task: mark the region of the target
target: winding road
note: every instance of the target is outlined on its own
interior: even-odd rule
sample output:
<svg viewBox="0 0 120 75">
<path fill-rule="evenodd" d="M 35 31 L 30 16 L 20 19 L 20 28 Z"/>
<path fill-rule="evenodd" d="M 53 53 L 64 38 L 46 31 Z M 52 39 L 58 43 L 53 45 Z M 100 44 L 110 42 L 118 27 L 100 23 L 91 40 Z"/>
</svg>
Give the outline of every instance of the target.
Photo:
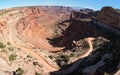
<svg viewBox="0 0 120 75">
<path fill-rule="evenodd" d="M 58 68 L 53 65 L 52 65 L 49 63 L 38 54 L 31 49 L 30 49 L 17 45 L 16 44 L 13 39 L 13 35 L 14 37 L 12 30 L 13 30 L 13 26 L 15 26 L 16 22 L 21 18 L 13 18 L 15 19 L 10 19 L 7 23 L 7 25 L 9 28 L 8 27 L 9 31 L 9 36 L 8 34 L 9 40 L 12 46 L 13 45 L 15 47 L 19 48 L 27 53 L 31 54 L 34 58 L 35 58 L 46 67 L 48 72 L 50 72 L 58 70 L 60 68 Z"/>
<path fill-rule="evenodd" d="M 9 32 L 9 35 L 7 35 L 12 46 L 13 45 L 15 47 L 19 48 L 27 53 L 31 54 L 31 55 L 39 61 L 39 63 L 41 63 L 46 67 L 48 72 L 53 72 L 58 70 L 60 69 L 46 61 L 42 56 L 35 52 L 34 51 L 34 50 L 20 46 L 16 44 L 13 38 L 14 35 L 15 37 L 13 30 L 15 29 L 13 28 L 17 23 L 23 16 L 19 17 L 18 15 L 18 17 L 14 17 L 8 20 L 7 23 L 7 27 L 9 28 L 7 28 Z M 87 38 L 88 43 L 90 48 L 89 49 L 86 53 L 79 57 L 79 59 L 83 58 L 87 56 L 92 52 L 93 48 L 91 41 L 95 38 L 88 37 L 90 38 Z M 71 66 L 71 67 L 66 70 L 60 71 L 60 73 L 65 74 L 67 74 L 73 71 L 77 68 L 81 61 L 77 61 L 76 63 Z M 44 44 L 44 41 L 40 40 L 42 41 L 38 41 L 43 44 Z"/>
<path fill-rule="evenodd" d="M 55 74 L 60 75 L 66 75 L 74 71 L 79 65 L 82 61 L 82 58 L 86 57 L 91 53 L 93 49 L 92 40 L 94 40 L 94 38 L 90 37 L 85 39 L 87 40 L 85 41 L 87 41 L 89 45 L 89 50 L 88 48 L 87 52 L 77 58 L 81 59 L 77 61 L 72 65 L 72 66 L 65 70 L 62 70 L 55 73 Z"/>
</svg>

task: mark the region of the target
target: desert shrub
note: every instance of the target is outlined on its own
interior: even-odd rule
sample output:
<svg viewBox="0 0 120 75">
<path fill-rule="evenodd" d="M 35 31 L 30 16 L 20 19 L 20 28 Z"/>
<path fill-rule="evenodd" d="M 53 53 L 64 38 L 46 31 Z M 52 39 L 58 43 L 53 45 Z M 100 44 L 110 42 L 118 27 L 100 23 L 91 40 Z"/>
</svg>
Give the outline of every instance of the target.
<svg viewBox="0 0 120 75">
<path fill-rule="evenodd" d="M 2 10 L 1 12 L 0 10 L 0 15 L 3 15 L 13 10 Z"/>
<path fill-rule="evenodd" d="M 36 72 L 35 75 L 42 75 L 40 73 Z"/>
<path fill-rule="evenodd" d="M 83 49 L 88 49 L 89 47 L 89 45 L 87 41 L 84 41 L 83 44 Z"/>
<path fill-rule="evenodd" d="M 51 59 L 53 59 L 53 56 L 51 55 L 48 57 Z"/>
<path fill-rule="evenodd" d="M 32 58 L 32 56 L 31 55 L 27 55 L 27 58 Z"/>
<path fill-rule="evenodd" d="M 76 55 L 72 53 L 71 55 L 70 53 L 70 57 L 74 57 Z"/>
<path fill-rule="evenodd" d="M 10 51 L 14 51 L 14 48 L 12 47 L 8 47 L 9 52 Z"/>
<path fill-rule="evenodd" d="M 21 50 L 21 48 L 18 48 L 18 50 Z"/>
<path fill-rule="evenodd" d="M 71 58 L 67 55 L 62 55 L 60 56 L 63 61 L 68 62 L 70 59 Z"/>
<path fill-rule="evenodd" d="M 9 42 L 6 43 L 9 45 L 11 45 L 11 43 Z"/>
<path fill-rule="evenodd" d="M 2 53 L 6 53 L 7 55 L 8 51 L 4 49 L 3 49 L 1 51 Z"/>
<path fill-rule="evenodd" d="M 17 55 L 16 54 L 12 54 L 9 56 L 9 60 L 12 61 L 16 60 Z"/>
<path fill-rule="evenodd" d="M 16 70 L 16 75 L 23 75 L 24 71 L 23 69 L 19 68 Z"/>
<path fill-rule="evenodd" d="M 5 48 L 6 44 L 5 46 L 1 41 L 0 43 L 0 48 Z"/>
<path fill-rule="evenodd" d="M 36 61 L 37 62 L 33 62 L 33 65 L 38 65 L 40 64 Z"/>
</svg>

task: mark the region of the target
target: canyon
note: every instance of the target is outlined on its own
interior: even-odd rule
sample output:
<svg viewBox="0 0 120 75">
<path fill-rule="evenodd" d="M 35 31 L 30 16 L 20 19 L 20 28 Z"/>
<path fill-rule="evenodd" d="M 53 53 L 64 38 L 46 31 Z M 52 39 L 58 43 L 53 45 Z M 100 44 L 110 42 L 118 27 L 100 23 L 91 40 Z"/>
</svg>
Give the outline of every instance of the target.
<svg viewBox="0 0 120 75">
<path fill-rule="evenodd" d="M 28 7 L 21 7 L 11 8 L 0 10 L 0 60 L 3 62 L 0 62 L 0 73 L 2 75 L 99 75 L 112 74 L 119 75 L 120 51 L 120 46 L 119 48 L 120 40 L 120 10 L 107 6 L 108 7 L 104 7 L 99 11 L 95 11 L 91 9 L 84 8 L 77 11 L 71 7 L 57 6 L 30 6 Z M 4 67 L 3 70 L 1 67 Z"/>
</svg>

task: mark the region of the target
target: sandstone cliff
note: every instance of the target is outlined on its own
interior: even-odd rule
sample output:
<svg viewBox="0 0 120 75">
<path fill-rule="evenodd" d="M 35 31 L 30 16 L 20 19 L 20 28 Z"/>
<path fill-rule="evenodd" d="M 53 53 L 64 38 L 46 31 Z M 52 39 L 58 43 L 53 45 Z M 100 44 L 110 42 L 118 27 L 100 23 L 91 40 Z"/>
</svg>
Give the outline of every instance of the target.
<svg viewBox="0 0 120 75">
<path fill-rule="evenodd" d="M 58 38 L 60 39 L 60 43 L 59 42 L 59 40 L 56 40 L 56 44 L 59 44 L 61 43 L 63 44 L 61 45 L 66 44 L 63 46 L 67 45 L 68 48 L 73 47 L 76 51 L 76 45 L 79 44 L 80 40 L 84 38 L 90 37 L 94 37 L 96 39 L 92 42 L 93 48 L 93 52 L 91 52 L 89 56 L 85 58 L 81 59 L 72 64 L 76 64 L 78 61 L 79 63 L 80 64 L 76 66 L 78 66 L 74 71 L 69 73 L 65 72 L 65 73 L 62 72 L 61 74 L 69 75 L 98 75 L 111 74 L 115 74 L 115 73 L 118 69 L 117 67 L 120 61 L 120 53 L 119 49 L 120 39 L 120 34 L 119 34 L 115 32 L 119 32 L 120 25 L 119 27 L 120 22 L 118 21 L 120 21 L 119 14 L 120 16 L 119 10 L 116 10 L 110 7 L 103 7 L 102 10 L 96 12 L 91 10 L 82 10 L 78 12 L 74 11 L 71 14 L 70 20 L 70 24 L 64 33 L 64 37 L 63 35 L 62 38 Z M 104 37 L 104 41 L 104 42 L 97 47 L 96 48 L 96 44 L 101 42 L 103 39 L 97 39 L 100 37 Z M 73 44 L 73 40 L 75 43 L 75 45 L 74 46 L 70 45 Z M 59 75 L 61 75 L 60 74 L 56 74 L 58 73 L 56 72 L 52 74 Z M 67 71 L 69 71 L 69 68 L 74 68 L 73 66 L 71 67 L 69 67 Z M 99 40 L 99 42 L 95 43 L 96 40 Z M 79 48 L 81 45 L 78 47 L 80 51 L 80 48 Z M 60 71 L 61 73 L 61 70 L 57 72 L 59 73 Z M 84 48 L 83 51 L 85 50 Z M 92 14 L 89 14 L 90 13 Z M 62 42 L 61 41 L 62 39 Z"/>
<path fill-rule="evenodd" d="M 115 9 L 111 7 L 103 7 L 99 13 L 98 12 L 97 18 L 99 21 L 109 26 L 110 27 L 114 28 L 118 30 L 120 30 L 120 10 L 119 9 Z"/>
<path fill-rule="evenodd" d="M 44 7 L 40 6 L 40 7 L 35 6 L 33 7 L 25 7 L 6 9 L 1 11 L 0 22 L 0 28 L 4 33 L 8 33 L 3 31 L 5 31 L 5 29 L 9 29 L 5 26 L 11 27 L 8 25 L 10 25 L 14 26 L 15 30 L 14 28 L 13 33 L 15 33 L 15 37 L 19 39 L 21 41 L 34 47 L 39 47 L 43 49 L 52 50 L 61 50 L 64 48 L 55 48 L 55 49 L 48 43 L 49 41 L 47 39 L 55 37 L 59 37 L 58 36 L 63 34 L 61 34 L 63 30 L 63 29 L 58 26 L 58 24 L 61 20 L 62 21 L 69 19 L 70 13 L 73 9 L 69 7 L 55 6 L 42 6 Z M 11 22 L 14 21 L 14 23 Z M 41 43 L 42 41 L 42 45 Z M 13 24 L 15 25 L 12 25 Z"/>
<path fill-rule="evenodd" d="M 114 31 L 120 31 L 120 14 L 118 8 L 117 10 L 112 8 L 113 7 L 105 7 L 100 10 L 102 11 L 94 11 L 90 9 L 82 9 L 79 11 L 73 11 L 73 9 L 69 7 L 50 6 L 46 6 L 40 7 L 34 6 L 36 7 L 26 7 L 14 8 L 2 10 L 0 12 L 0 31 L 2 34 L 5 40 L 10 42 L 13 46 L 23 49 L 26 52 L 30 53 L 37 59 L 41 62 L 41 57 L 35 52 L 31 49 L 39 49 L 39 48 L 46 52 L 51 51 L 62 51 L 52 55 L 56 62 L 57 60 L 62 61 L 60 64 L 64 65 L 73 61 L 75 61 L 71 63 L 73 64 L 67 65 L 67 68 L 64 68 L 64 66 L 62 66 L 63 68 L 61 69 L 65 70 L 69 71 L 64 73 L 68 75 L 76 75 L 85 74 L 87 73 L 88 75 L 95 74 L 93 75 L 100 74 L 102 75 L 106 73 L 112 74 L 119 69 L 117 69 L 118 64 L 120 61 L 120 48 L 119 46 L 120 42 L 120 38 L 116 32 Z M 55 70 L 57 70 L 56 69 L 43 59 L 41 63 L 47 65 L 46 68 L 48 68 L 49 72 Z M 61 55 L 66 53 L 70 58 L 70 54 L 76 54 L 73 58 L 72 57 L 70 62 L 68 62 L 68 58 L 67 56 L 65 61 L 65 56 Z M 48 57 L 48 55 L 52 52 L 48 52 L 50 53 L 44 55 L 47 55 L 44 57 Z M 64 74 L 63 72 L 59 75 Z M 77 65 L 76 68 L 74 65 Z M 98 23 L 96 22 L 100 22 L 100 24 Z M 74 64 L 73 66 L 70 65 Z M 53 74 L 57 75 L 56 73 Z"/>
</svg>

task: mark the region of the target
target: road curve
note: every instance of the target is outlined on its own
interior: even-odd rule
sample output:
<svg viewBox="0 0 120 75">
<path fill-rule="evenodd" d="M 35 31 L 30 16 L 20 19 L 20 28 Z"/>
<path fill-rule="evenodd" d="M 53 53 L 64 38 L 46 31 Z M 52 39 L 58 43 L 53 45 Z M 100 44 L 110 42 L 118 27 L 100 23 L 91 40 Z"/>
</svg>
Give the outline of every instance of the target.
<svg viewBox="0 0 120 75">
<path fill-rule="evenodd" d="M 46 61 L 44 60 L 46 59 L 44 59 L 38 54 L 31 49 L 26 48 L 15 44 L 13 40 L 13 36 L 14 36 L 12 31 L 13 29 L 12 30 L 13 26 L 15 26 L 16 23 L 14 22 L 18 22 L 17 21 L 19 18 L 18 19 L 16 18 L 14 19 L 9 20 L 7 24 L 9 24 L 6 26 L 9 26 L 9 37 L 8 35 L 9 39 L 9 40 L 12 46 L 13 45 L 15 47 L 19 48 L 27 53 L 31 54 L 34 58 L 38 59 L 38 61 L 44 65 L 47 69 L 48 72 L 50 72 L 58 70 L 58 68 L 57 68 L 53 65 L 52 65 Z M 12 24 L 12 25 L 11 26 L 11 24 Z"/>
<path fill-rule="evenodd" d="M 7 26 L 8 26 L 9 33 L 8 38 L 9 36 L 9 41 L 12 43 L 10 44 L 18 48 L 22 48 L 20 49 L 24 51 L 27 53 L 31 54 L 34 58 L 38 59 L 38 61 L 44 65 L 47 69 L 48 72 L 51 72 L 59 70 L 59 68 L 57 68 L 53 65 L 52 65 L 49 63 L 43 58 L 38 54 L 31 49 L 23 47 L 18 45 L 14 42 L 13 37 L 14 35 L 12 29 L 13 31 L 13 26 L 15 26 L 17 21 L 19 21 L 20 18 L 18 17 L 14 17 L 16 18 L 11 19 L 7 22 Z M 83 58 L 89 55 L 90 53 L 91 51 L 92 53 L 93 47 L 91 41 L 94 39 L 92 38 L 87 38 L 87 40 L 89 44 L 90 48 L 89 49 L 86 53 L 79 57 L 79 58 Z M 77 68 L 81 61 L 79 61 L 77 62 L 70 67 L 69 69 L 62 71 L 61 72 L 61 73 L 66 74 L 67 74 L 73 71 Z M 40 43 L 43 43 L 41 40 Z"/>
<path fill-rule="evenodd" d="M 68 69 L 59 71 L 54 74 L 58 75 L 66 75 L 74 71 L 79 65 L 82 61 L 83 59 L 82 58 L 86 57 L 91 53 L 93 49 L 92 40 L 94 40 L 94 38 L 90 37 L 85 39 L 87 40 L 87 41 L 89 45 L 89 50 L 88 48 L 87 52 L 77 58 L 81 59 L 80 60 L 76 62 L 69 68 Z"/>
</svg>

